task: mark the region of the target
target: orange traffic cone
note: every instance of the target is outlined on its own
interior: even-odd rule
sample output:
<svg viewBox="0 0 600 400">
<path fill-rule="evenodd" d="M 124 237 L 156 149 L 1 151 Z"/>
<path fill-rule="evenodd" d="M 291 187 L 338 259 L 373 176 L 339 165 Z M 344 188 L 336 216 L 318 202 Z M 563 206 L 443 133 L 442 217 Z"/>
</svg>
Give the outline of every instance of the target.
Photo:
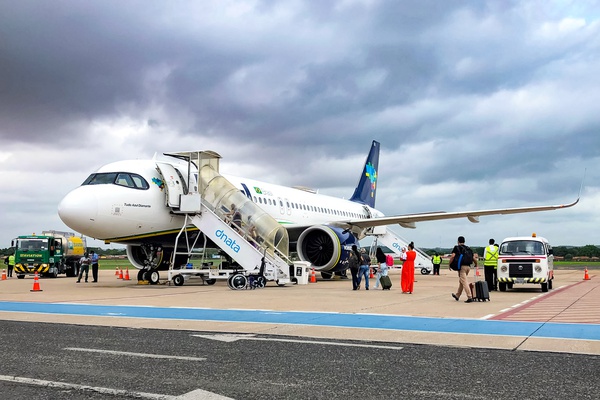
<svg viewBox="0 0 600 400">
<path fill-rule="evenodd" d="M 370 270 L 369 279 L 373 279 L 374 277 L 373 268 L 371 267 L 368 269 Z"/>
<path fill-rule="evenodd" d="M 2 276 L 1 275 L 1 280 L 7 280 L 6 271 L 7 270 L 3 269 Z"/>
<path fill-rule="evenodd" d="M 115 276 L 118 276 L 119 274 L 119 267 L 116 267 L 115 274 Z"/>
<path fill-rule="evenodd" d="M 119 268 L 119 275 L 117 279 L 123 279 L 123 272 L 121 268 Z"/>
<path fill-rule="evenodd" d="M 38 291 L 42 291 L 40 287 L 39 281 L 38 278 L 38 274 L 36 271 L 34 277 L 33 289 L 29 291 L 35 292 Z"/>
<path fill-rule="evenodd" d="M 584 280 L 590 280 L 590 277 L 589 276 L 587 267 L 585 267 L 584 274 Z"/>
<path fill-rule="evenodd" d="M 315 271 L 313 267 L 311 270 L 311 272 L 309 280 L 310 283 L 315 283 L 317 282 L 316 277 Z"/>
<path fill-rule="evenodd" d="M 476 276 L 479 276 L 477 277 L 481 276 L 481 275 L 480 271 L 478 267 L 476 267 Z"/>
<path fill-rule="evenodd" d="M 123 279 L 126 280 L 130 280 L 129 271 L 128 272 L 128 267 L 126 267 L 126 271 L 125 275 Z"/>
</svg>

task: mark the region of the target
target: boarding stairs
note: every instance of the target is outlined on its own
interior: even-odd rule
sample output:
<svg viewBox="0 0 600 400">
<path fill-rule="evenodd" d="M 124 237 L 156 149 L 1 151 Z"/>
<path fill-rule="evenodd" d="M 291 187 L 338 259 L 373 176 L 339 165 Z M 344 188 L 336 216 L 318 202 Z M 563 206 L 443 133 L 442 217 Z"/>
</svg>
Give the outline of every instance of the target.
<svg viewBox="0 0 600 400">
<path fill-rule="evenodd" d="M 384 245 L 394 252 L 394 253 L 399 259 L 402 253 L 402 247 L 407 248 L 410 242 L 391 231 L 389 227 L 386 227 L 385 232 L 381 232 L 381 230 L 376 234 L 370 234 L 373 238 L 373 246 Z M 430 256 L 422 250 L 416 247 L 414 249 L 417 254 L 415 261 L 415 268 L 420 269 L 422 274 L 428 274 L 432 272 L 433 266 Z"/>
<path fill-rule="evenodd" d="M 187 161 L 187 178 L 184 185 L 176 185 L 177 177 L 183 178 L 184 173 L 170 170 L 175 167 L 168 163 L 157 163 L 167 189 L 166 201 L 173 213 L 184 216 L 181 230 L 176 238 L 169 277 L 177 285 L 190 275 L 199 274 L 206 280 L 227 279 L 230 288 L 238 289 L 264 287 L 267 281 L 275 281 L 279 286 L 291 282 L 292 264 L 288 257 L 289 240 L 285 229 L 274 219 L 245 196 L 241 191 L 219 174 L 218 169 L 219 155 L 213 152 L 201 152 L 166 153 Z M 173 264 L 177 254 L 186 254 L 189 259 L 200 235 L 196 234 L 190 235 L 190 226 L 196 226 L 204 236 L 206 248 L 206 239 L 210 240 L 231 258 L 234 262 L 228 265 L 192 271 Z M 233 210 L 242 218 L 236 225 L 232 220 Z M 184 247 L 179 240 L 185 240 L 185 251 L 179 250 Z"/>
</svg>

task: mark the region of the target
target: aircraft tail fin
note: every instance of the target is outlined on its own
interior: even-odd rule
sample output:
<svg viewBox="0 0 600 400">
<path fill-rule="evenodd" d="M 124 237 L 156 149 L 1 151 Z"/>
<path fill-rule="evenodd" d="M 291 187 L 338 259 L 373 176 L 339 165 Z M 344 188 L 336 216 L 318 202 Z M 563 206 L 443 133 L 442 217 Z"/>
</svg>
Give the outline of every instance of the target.
<svg viewBox="0 0 600 400">
<path fill-rule="evenodd" d="M 357 186 L 350 200 L 359 203 L 364 204 L 372 208 L 375 206 L 376 194 L 376 187 L 378 175 L 378 165 L 379 159 L 380 143 L 374 140 L 367 158 Z"/>
</svg>

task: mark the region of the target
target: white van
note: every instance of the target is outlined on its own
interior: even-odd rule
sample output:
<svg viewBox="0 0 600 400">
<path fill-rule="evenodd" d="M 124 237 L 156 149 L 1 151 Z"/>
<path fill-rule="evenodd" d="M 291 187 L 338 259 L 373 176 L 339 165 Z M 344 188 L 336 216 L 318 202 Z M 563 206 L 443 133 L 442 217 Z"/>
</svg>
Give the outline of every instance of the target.
<svg viewBox="0 0 600 400">
<path fill-rule="evenodd" d="M 553 272 L 553 254 L 552 247 L 546 239 L 533 233 L 531 237 L 510 237 L 503 240 L 499 250 L 497 273 L 498 283 L 500 291 L 506 291 L 506 288 L 512 288 L 514 283 L 529 283 L 540 284 L 542 292 L 546 292 L 552 288 Z"/>
</svg>

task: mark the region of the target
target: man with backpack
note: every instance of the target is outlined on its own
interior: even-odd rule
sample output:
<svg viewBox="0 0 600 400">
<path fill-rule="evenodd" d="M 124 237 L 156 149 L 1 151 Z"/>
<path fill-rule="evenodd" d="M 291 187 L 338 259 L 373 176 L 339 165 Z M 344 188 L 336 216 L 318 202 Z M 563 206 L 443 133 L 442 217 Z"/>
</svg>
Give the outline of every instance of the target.
<svg viewBox="0 0 600 400">
<path fill-rule="evenodd" d="M 474 261 L 473 252 L 469 247 L 465 245 L 465 239 L 463 236 L 459 236 L 457 241 L 458 243 L 453 249 L 449 260 L 450 270 L 458 271 L 459 279 L 459 285 L 456 293 L 452 293 L 452 297 L 458 302 L 463 290 L 467 296 L 466 304 L 474 301 L 472 297 L 472 293 L 468 282 L 467 277 L 470 271 L 470 266 Z"/>
</svg>

